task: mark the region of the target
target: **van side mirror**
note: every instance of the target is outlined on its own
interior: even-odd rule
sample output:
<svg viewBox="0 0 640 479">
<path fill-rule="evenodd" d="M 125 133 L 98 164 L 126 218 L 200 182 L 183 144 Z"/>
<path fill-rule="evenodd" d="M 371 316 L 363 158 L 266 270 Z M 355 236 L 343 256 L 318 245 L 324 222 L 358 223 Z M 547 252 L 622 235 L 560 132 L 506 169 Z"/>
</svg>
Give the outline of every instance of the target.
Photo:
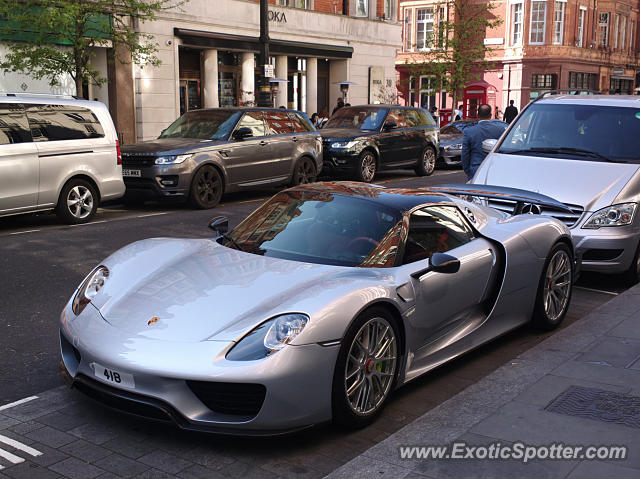
<svg viewBox="0 0 640 479">
<path fill-rule="evenodd" d="M 228 217 L 222 216 L 217 216 L 212 219 L 209 224 L 209 228 L 216 232 L 218 235 L 222 235 L 228 232 L 229 221 Z"/>
<path fill-rule="evenodd" d="M 247 127 L 241 127 L 234 131 L 233 135 L 233 139 L 238 140 L 242 140 L 246 138 L 254 136 L 253 135 L 253 133 L 251 129 Z"/>
<path fill-rule="evenodd" d="M 485 139 L 482 143 L 482 148 L 483 152 L 487 153 L 491 152 L 491 151 L 497 143 L 499 141 L 496 139 Z"/>
</svg>

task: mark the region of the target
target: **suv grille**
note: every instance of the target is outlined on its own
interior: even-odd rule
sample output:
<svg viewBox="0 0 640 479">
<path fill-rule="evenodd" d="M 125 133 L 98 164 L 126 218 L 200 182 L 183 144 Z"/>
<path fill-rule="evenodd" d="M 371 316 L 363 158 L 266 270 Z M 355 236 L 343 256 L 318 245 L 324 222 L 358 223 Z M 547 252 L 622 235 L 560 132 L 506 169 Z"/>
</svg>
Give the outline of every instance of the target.
<svg viewBox="0 0 640 479">
<path fill-rule="evenodd" d="M 565 211 L 561 211 L 553 208 L 545 207 L 542 210 L 541 215 L 553 217 L 563 222 L 569 227 L 571 227 L 576 224 L 582 215 L 584 210 L 582 206 L 577 205 L 565 204 L 571 211 L 571 213 Z M 516 205 L 516 201 L 503 199 L 490 198 L 488 201 L 488 205 L 493 208 L 513 215 Z"/>
<path fill-rule="evenodd" d="M 154 165 L 156 157 L 155 155 L 140 155 L 123 153 L 122 158 L 123 168 L 134 168 L 149 167 Z"/>
<path fill-rule="evenodd" d="M 260 410 L 264 401 L 266 393 L 266 386 L 259 384 L 210 382 L 200 381 L 193 381 L 187 380 L 187 385 L 203 404 L 213 411 L 224 414 L 246 416 L 256 416 Z"/>
</svg>

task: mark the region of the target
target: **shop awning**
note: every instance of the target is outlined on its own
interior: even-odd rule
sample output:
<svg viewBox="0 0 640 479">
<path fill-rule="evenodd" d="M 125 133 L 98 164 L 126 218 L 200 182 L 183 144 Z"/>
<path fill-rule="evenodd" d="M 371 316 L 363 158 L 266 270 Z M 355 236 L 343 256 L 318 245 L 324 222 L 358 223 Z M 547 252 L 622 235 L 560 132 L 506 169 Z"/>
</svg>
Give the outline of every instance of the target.
<svg viewBox="0 0 640 479">
<path fill-rule="evenodd" d="M 259 52 L 260 44 L 259 39 L 255 37 L 219 33 L 179 28 L 174 28 L 174 35 L 182 40 L 183 45 L 204 48 L 214 48 L 218 50 L 243 51 Z M 351 47 L 272 39 L 269 44 L 270 48 L 270 54 L 275 55 L 302 56 L 324 58 L 342 59 L 351 58 L 353 53 L 353 48 Z"/>
</svg>

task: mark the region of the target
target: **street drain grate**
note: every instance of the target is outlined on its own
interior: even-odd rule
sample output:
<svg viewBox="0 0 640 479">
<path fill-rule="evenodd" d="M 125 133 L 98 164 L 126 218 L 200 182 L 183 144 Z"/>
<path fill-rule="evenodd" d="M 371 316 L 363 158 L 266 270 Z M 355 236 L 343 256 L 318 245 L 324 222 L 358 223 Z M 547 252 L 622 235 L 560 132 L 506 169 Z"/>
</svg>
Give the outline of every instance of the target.
<svg viewBox="0 0 640 479">
<path fill-rule="evenodd" d="M 609 391 L 575 386 L 571 386 L 550 403 L 545 409 L 548 411 L 567 415 L 625 425 L 631 427 L 640 428 L 640 397 L 626 395 Z"/>
</svg>

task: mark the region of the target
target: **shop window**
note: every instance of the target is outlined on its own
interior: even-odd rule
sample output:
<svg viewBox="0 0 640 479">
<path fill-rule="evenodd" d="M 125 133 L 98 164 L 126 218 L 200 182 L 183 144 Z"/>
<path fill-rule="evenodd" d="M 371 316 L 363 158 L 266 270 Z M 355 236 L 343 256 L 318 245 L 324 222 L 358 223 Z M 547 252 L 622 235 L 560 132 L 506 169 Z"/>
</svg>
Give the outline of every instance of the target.
<svg viewBox="0 0 640 479">
<path fill-rule="evenodd" d="M 610 81 L 610 85 L 609 94 L 616 94 L 629 95 L 633 94 L 633 79 L 611 78 Z"/>
</svg>

